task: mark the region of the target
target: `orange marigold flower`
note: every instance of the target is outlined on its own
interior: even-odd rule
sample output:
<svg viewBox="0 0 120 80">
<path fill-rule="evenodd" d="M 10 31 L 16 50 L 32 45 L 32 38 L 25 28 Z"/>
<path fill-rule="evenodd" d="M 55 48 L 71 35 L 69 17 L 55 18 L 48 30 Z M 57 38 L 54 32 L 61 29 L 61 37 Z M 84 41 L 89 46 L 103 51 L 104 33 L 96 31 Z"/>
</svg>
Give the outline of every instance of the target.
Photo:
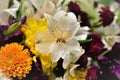
<svg viewBox="0 0 120 80">
<path fill-rule="evenodd" d="M 0 69 L 6 76 L 11 77 L 18 77 L 20 80 L 21 78 L 26 76 L 26 74 L 28 74 L 31 69 L 32 59 L 30 56 L 30 51 L 29 53 L 28 49 L 24 49 L 23 51 L 24 46 L 20 45 L 17 43 L 10 43 L 12 44 L 7 44 L 3 47 L 1 47 L 0 52 Z"/>
</svg>

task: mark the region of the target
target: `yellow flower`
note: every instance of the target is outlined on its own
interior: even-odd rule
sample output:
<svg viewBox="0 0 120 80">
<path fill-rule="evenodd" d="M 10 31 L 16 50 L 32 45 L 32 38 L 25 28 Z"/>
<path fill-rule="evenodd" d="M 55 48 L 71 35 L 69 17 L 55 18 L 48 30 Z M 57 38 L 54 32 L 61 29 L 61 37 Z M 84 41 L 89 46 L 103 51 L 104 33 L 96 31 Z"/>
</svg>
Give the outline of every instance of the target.
<svg viewBox="0 0 120 80">
<path fill-rule="evenodd" d="M 47 28 L 46 19 L 43 19 L 39 22 L 38 22 L 33 18 L 29 18 L 27 21 L 27 25 L 22 25 L 23 29 L 22 27 L 22 30 L 24 33 L 26 37 L 25 43 L 28 47 L 32 48 L 30 47 L 34 47 L 35 43 L 34 38 L 37 33 L 43 30 L 47 30 Z"/>
<path fill-rule="evenodd" d="M 30 48 L 31 52 L 37 56 L 38 57 L 39 57 L 42 64 L 43 71 L 49 75 L 50 73 L 50 69 L 52 66 L 50 58 L 51 60 L 50 55 L 49 53 L 44 54 L 46 53 L 41 53 L 36 50 L 35 47 L 35 42 L 36 44 L 35 39 L 35 37 L 39 32 L 48 30 L 47 22 L 48 21 L 44 18 L 39 21 L 37 21 L 37 20 L 33 18 L 29 18 L 27 21 L 27 25 L 22 25 L 22 30 L 25 35 L 26 39 L 25 40 L 25 44 Z M 36 62 L 35 58 L 34 56 L 34 59 Z"/>
<path fill-rule="evenodd" d="M 0 69 L 6 76 L 10 77 L 13 76 L 11 77 L 16 77 L 21 78 L 26 76 L 26 74 L 28 74 L 31 69 L 32 59 L 30 56 L 30 54 L 28 50 L 29 49 L 24 49 L 23 51 L 23 47 L 25 46 L 20 45 L 17 43 L 10 43 L 12 44 L 7 44 L 3 47 L 1 47 L 0 52 Z"/>
</svg>

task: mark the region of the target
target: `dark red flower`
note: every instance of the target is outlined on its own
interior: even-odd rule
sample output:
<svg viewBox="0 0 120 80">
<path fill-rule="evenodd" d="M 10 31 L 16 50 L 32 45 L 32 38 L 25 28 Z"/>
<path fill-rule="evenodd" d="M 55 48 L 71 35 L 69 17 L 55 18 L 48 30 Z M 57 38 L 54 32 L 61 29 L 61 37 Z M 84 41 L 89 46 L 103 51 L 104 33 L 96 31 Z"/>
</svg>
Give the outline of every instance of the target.
<svg viewBox="0 0 120 80">
<path fill-rule="evenodd" d="M 83 54 L 76 63 L 76 64 L 80 64 L 79 68 L 84 67 L 86 66 L 88 62 L 88 58 L 86 54 Z"/>
<path fill-rule="evenodd" d="M 100 35 L 96 34 L 92 34 L 88 36 L 88 39 L 92 39 L 93 40 L 88 43 L 84 44 L 83 43 L 83 48 L 84 48 L 86 53 L 87 53 L 88 56 L 95 58 L 97 58 L 97 56 L 99 56 L 102 52 L 104 50 L 104 46 L 102 42 L 101 43 L 101 39 Z"/>
<path fill-rule="evenodd" d="M 3 39 L 4 41 L 3 35 L 3 31 L 8 29 L 8 26 L 6 25 L 0 25 L 0 46 L 3 45 Z"/>
<path fill-rule="evenodd" d="M 57 64 L 57 65 L 53 70 L 53 71 L 56 76 L 56 77 L 60 77 L 64 75 L 65 73 L 65 69 L 63 69 L 62 62 L 63 64 L 63 59 L 60 59 Z"/>
<path fill-rule="evenodd" d="M 114 44 L 111 51 L 105 56 L 108 58 L 110 58 L 108 59 L 112 61 L 119 60 L 120 60 L 120 42 L 118 42 Z"/>
<path fill-rule="evenodd" d="M 102 44 L 98 42 L 92 42 L 92 43 L 89 50 L 89 55 L 94 57 L 99 55 L 103 50 L 103 44 Z"/>
<path fill-rule="evenodd" d="M 30 72 L 25 78 L 22 79 L 25 80 L 48 80 L 48 76 L 44 73 L 41 67 L 40 63 L 36 62 L 38 63 L 33 62 L 31 71 Z"/>
<path fill-rule="evenodd" d="M 85 12 L 81 11 L 80 8 L 77 3 L 71 2 L 70 2 L 68 6 L 68 11 L 72 12 L 76 15 L 77 19 L 79 16 L 81 20 L 81 24 L 80 22 L 81 26 L 90 26 L 90 22 L 88 16 Z"/>
<path fill-rule="evenodd" d="M 93 65 L 91 65 L 90 69 L 88 71 L 86 78 L 86 80 L 98 80 L 97 75 L 98 70 L 99 72 L 99 68 Z"/>
<path fill-rule="evenodd" d="M 103 26 L 106 26 L 111 24 L 114 19 L 114 13 L 111 11 L 110 11 L 109 7 L 102 7 L 102 11 L 99 11 L 100 15 L 101 19 L 100 17 L 100 22 L 102 22 Z"/>
<path fill-rule="evenodd" d="M 78 3 L 70 2 L 68 6 L 68 11 L 72 12 L 78 17 L 79 16 L 81 11 L 80 12 L 80 7 L 76 4 Z"/>
</svg>

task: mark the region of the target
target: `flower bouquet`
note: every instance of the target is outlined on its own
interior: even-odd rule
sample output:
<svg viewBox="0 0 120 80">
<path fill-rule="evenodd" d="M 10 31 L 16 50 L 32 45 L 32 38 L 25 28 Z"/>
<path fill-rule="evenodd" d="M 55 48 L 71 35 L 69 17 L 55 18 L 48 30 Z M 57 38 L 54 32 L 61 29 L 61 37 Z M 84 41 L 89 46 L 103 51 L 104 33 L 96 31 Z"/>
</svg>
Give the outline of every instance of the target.
<svg viewBox="0 0 120 80">
<path fill-rule="evenodd" d="M 120 80 L 120 8 L 120 0 L 0 0 L 0 80 Z"/>
</svg>

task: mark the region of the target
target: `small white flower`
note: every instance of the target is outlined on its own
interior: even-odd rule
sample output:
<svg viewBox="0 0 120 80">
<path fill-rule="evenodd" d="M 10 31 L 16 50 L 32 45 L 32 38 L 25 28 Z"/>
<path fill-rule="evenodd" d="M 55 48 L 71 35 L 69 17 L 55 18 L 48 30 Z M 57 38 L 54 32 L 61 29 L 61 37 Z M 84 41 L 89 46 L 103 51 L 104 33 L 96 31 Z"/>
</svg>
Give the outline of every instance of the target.
<svg viewBox="0 0 120 80">
<path fill-rule="evenodd" d="M 9 8 L 8 9 L 9 1 L 11 0 L 0 0 L 0 18 L 1 16 L 0 20 L 0 24 L 7 24 L 8 22 L 9 16 L 12 15 L 14 17 L 16 17 L 16 12 L 18 9 L 20 5 L 20 4 L 17 0 L 13 0 L 13 5 Z M 4 5 L 4 3 L 5 3 L 5 4 Z"/>
<path fill-rule="evenodd" d="M 95 33 L 96 32 L 100 34 L 102 38 L 102 42 L 104 43 L 106 49 L 107 48 L 109 51 L 111 49 L 113 45 L 117 42 L 120 42 L 120 36 L 117 35 L 120 34 L 120 27 L 116 24 L 113 22 L 110 26 L 104 27 L 102 27 L 95 29 Z"/>
</svg>

